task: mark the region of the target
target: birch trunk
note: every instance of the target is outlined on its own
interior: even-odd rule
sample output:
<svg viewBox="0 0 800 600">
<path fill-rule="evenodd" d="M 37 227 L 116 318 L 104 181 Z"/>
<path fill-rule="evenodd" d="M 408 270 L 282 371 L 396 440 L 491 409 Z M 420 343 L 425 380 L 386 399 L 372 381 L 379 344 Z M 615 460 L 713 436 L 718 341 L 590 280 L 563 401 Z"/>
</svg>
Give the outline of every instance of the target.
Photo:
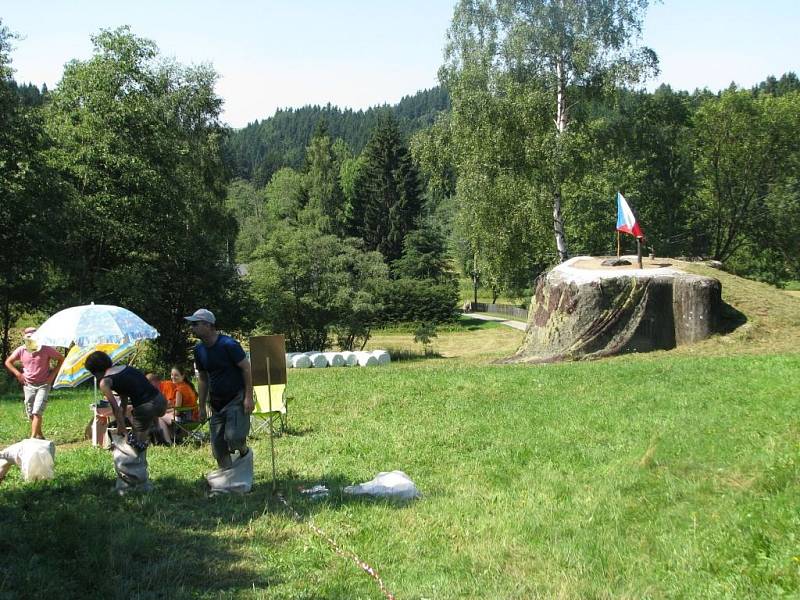
<svg viewBox="0 0 800 600">
<path fill-rule="evenodd" d="M 563 219 L 561 205 L 562 200 L 561 195 L 560 183 L 556 182 L 553 197 L 553 227 L 558 255 L 559 262 L 565 262 L 569 257 L 568 249 L 564 230 Z M 566 91 L 565 72 L 563 59 L 559 59 L 556 64 L 557 86 L 557 113 L 555 122 L 558 138 L 566 132 L 568 125 L 568 118 L 566 100 Z"/>
</svg>

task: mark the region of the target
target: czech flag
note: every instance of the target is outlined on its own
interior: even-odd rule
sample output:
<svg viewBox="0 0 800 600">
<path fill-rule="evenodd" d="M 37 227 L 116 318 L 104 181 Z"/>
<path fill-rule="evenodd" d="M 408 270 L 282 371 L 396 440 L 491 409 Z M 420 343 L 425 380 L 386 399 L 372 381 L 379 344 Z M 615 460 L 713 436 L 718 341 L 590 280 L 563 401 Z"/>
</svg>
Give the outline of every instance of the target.
<svg viewBox="0 0 800 600">
<path fill-rule="evenodd" d="M 644 234 L 639 225 L 632 211 L 623 195 L 618 191 L 617 196 L 618 214 L 616 230 L 630 234 L 636 237 L 644 237 Z"/>
</svg>

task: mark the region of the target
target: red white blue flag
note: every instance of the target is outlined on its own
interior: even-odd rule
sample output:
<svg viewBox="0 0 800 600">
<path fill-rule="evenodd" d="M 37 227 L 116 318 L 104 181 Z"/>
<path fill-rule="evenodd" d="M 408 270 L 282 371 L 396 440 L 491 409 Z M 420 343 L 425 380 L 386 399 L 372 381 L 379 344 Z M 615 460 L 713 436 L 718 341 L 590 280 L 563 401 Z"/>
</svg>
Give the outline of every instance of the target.
<svg viewBox="0 0 800 600">
<path fill-rule="evenodd" d="M 621 231 L 635 236 L 636 237 L 644 237 L 644 234 L 639 225 L 632 211 L 623 195 L 619 191 L 617 195 L 618 215 L 616 229 L 617 231 Z"/>
</svg>

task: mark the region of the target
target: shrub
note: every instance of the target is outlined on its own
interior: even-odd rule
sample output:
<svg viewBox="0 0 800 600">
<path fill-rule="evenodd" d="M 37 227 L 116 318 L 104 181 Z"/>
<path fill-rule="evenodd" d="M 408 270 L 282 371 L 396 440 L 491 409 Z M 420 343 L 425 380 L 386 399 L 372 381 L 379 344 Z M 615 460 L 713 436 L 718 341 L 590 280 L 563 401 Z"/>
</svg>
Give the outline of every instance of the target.
<svg viewBox="0 0 800 600">
<path fill-rule="evenodd" d="M 388 281 L 381 291 L 381 303 L 383 307 L 379 317 L 380 325 L 409 322 L 423 322 L 435 324 L 455 321 L 458 317 L 457 305 L 458 301 L 458 288 L 453 282 L 440 283 L 430 280 L 399 279 L 392 281 Z"/>
</svg>

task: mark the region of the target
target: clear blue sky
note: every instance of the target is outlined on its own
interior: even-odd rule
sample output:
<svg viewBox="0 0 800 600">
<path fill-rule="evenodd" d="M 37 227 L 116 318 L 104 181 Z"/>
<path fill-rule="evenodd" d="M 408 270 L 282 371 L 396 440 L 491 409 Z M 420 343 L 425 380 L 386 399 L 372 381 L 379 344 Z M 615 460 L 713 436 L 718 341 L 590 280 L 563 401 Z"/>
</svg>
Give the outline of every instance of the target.
<svg viewBox="0 0 800 600">
<path fill-rule="evenodd" d="M 102 29 L 129 24 L 135 34 L 155 40 L 163 54 L 184 63 L 211 63 L 220 75 L 217 91 L 225 101 L 223 119 L 235 128 L 272 115 L 277 108 L 328 103 L 357 109 L 385 103 L 394 104 L 403 96 L 434 85 L 455 0 L 230 0 L 224 3 L 207 0 L 139 0 L 135 3 L 110 0 L 4 0 L 0 19 L 12 31 L 22 35 L 11 55 L 17 81 L 56 86 L 67 60 L 89 58 L 91 51 L 90 35 Z M 772 74 L 778 76 L 788 71 L 800 72 L 800 0 L 669 0 L 648 9 L 643 41 L 660 55 L 662 74 L 647 87 L 667 82 L 676 89 L 710 88 L 716 92 L 733 81 L 747 87 Z"/>
</svg>

